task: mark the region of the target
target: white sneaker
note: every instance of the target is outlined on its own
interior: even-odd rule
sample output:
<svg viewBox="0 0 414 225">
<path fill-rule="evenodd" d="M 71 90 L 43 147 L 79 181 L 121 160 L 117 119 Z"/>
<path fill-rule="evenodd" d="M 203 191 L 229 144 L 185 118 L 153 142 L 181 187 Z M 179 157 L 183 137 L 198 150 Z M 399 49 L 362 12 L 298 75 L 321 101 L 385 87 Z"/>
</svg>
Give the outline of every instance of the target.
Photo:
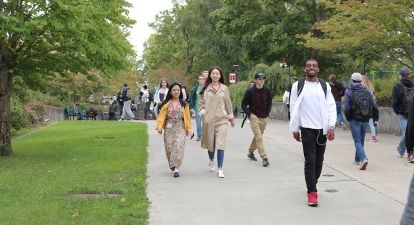
<svg viewBox="0 0 414 225">
<path fill-rule="evenodd" d="M 209 170 L 210 172 L 214 172 L 215 170 L 215 168 L 214 161 L 210 161 L 208 167 L 209 165 Z"/>
<path fill-rule="evenodd" d="M 225 178 L 224 173 L 222 169 L 219 169 L 218 172 L 218 177 L 220 178 L 224 178 L 224 176 Z"/>
</svg>

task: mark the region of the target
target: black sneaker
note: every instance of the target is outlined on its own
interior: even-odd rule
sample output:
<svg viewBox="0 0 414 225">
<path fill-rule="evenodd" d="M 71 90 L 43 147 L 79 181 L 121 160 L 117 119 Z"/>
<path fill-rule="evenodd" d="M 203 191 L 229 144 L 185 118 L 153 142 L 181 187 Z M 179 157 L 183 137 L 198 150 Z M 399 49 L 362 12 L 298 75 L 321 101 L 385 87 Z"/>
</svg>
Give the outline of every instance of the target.
<svg viewBox="0 0 414 225">
<path fill-rule="evenodd" d="M 174 172 L 173 176 L 175 177 L 179 177 L 179 172 Z"/>
<path fill-rule="evenodd" d="M 263 161 L 263 166 L 266 167 L 270 164 L 267 158 L 264 158 Z"/>
<path fill-rule="evenodd" d="M 257 159 L 254 155 L 254 153 L 249 153 L 247 154 L 248 158 L 249 158 L 254 161 L 257 161 Z"/>
</svg>

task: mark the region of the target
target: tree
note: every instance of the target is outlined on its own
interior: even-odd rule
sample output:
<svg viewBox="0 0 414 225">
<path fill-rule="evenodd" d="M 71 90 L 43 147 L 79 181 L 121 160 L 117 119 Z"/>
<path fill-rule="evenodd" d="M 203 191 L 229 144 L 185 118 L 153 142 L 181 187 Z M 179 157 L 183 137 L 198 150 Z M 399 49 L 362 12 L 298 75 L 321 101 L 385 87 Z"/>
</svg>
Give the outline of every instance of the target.
<svg viewBox="0 0 414 225">
<path fill-rule="evenodd" d="M 184 4 L 176 3 L 172 9 L 161 12 L 156 18 L 152 25 L 156 33 L 147 40 L 143 56 L 143 67 L 144 73 L 151 77 L 158 77 L 166 71 L 170 71 L 176 78 L 180 71 L 187 76 L 187 80 L 196 79 L 196 76 L 189 77 L 194 74 L 198 74 L 214 65 L 220 65 L 228 72 L 234 64 L 239 64 L 240 54 L 240 46 L 233 36 L 217 33 L 216 25 L 211 15 L 213 11 L 221 7 L 220 0 L 202 1 L 204 0 L 189 0 Z"/>
<path fill-rule="evenodd" d="M 372 0 L 368 1 L 343 1 L 342 3 L 337 1 L 321 1 L 328 7 L 336 11 L 335 15 L 328 19 L 316 23 L 314 28 L 320 30 L 323 35 L 317 36 L 312 36 L 308 34 L 306 37 L 306 46 L 317 48 L 331 52 L 345 52 L 351 54 L 357 54 L 364 58 L 369 57 L 376 58 L 376 56 L 383 57 L 383 53 L 386 52 L 386 57 L 398 62 L 403 65 L 414 68 L 414 2 L 410 0 Z"/>
<path fill-rule="evenodd" d="M 101 70 L 104 74 L 109 75 L 116 71 L 130 67 L 134 54 L 131 46 L 127 40 L 127 29 L 135 22 L 127 17 L 127 7 L 132 6 L 126 0 L 115 0 L 111 1 L 99 0 L 82 1 L 78 0 L 53 0 L 49 1 L 31 0 L 0 0 L 0 106 L 0 155 L 7 156 L 12 154 L 10 131 L 10 100 L 13 77 L 20 77 L 28 84 L 36 84 L 47 76 L 56 73 L 64 73 L 68 71 L 85 74 L 93 68 Z"/>
</svg>

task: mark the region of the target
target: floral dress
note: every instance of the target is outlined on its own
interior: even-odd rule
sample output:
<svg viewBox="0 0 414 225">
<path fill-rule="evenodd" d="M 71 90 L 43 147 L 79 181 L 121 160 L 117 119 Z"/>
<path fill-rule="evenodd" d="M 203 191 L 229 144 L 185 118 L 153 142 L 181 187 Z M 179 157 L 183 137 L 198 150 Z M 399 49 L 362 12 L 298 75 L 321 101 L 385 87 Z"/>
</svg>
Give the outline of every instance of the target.
<svg viewBox="0 0 414 225">
<path fill-rule="evenodd" d="M 184 156 L 184 150 L 186 133 L 184 127 L 184 119 L 182 106 L 178 107 L 177 112 L 170 103 L 167 113 L 167 124 L 165 128 L 164 136 L 164 140 L 166 155 L 168 161 L 171 169 L 171 167 L 179 168 L 181 166 Z"/>
</svg>

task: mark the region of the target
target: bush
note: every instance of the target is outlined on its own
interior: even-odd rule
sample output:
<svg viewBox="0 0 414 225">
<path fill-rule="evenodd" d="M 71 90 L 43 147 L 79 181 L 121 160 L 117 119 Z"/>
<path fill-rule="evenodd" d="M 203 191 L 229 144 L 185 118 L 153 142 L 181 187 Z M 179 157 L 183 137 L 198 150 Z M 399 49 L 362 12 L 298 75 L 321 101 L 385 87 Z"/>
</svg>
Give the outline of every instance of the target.
<svg viewBox="0 0 414 225">
<path fill-rule="evenodd" d="M 399 77 L 395 76 L 394 77 L 386 79 L 374 79 L 373 81 L 375 88 L 375 93 L 377 102 L 379 106 L 391 106 L 391 99 L 393 86 L 397 83 L 398 83 L 398 78 Z"/>
<path fill-rule="evenodd" d="M 28 119 L 26 114 L 25 109 L 22 103 L 19 99 L 15 97 L 11 97 L 10 106 L 11 125 L 13 130 L 19 130 L 28 126 Z"/>
<path fill-rule="evenodd" d="M 27 115 L 29 121 L 32 126 L 35 126 L 40 123 L 43 122 L 45 111 L 43 104 L 39 102 L 30 102 L 25 105 L 25 107 Z"/>
</svg>

